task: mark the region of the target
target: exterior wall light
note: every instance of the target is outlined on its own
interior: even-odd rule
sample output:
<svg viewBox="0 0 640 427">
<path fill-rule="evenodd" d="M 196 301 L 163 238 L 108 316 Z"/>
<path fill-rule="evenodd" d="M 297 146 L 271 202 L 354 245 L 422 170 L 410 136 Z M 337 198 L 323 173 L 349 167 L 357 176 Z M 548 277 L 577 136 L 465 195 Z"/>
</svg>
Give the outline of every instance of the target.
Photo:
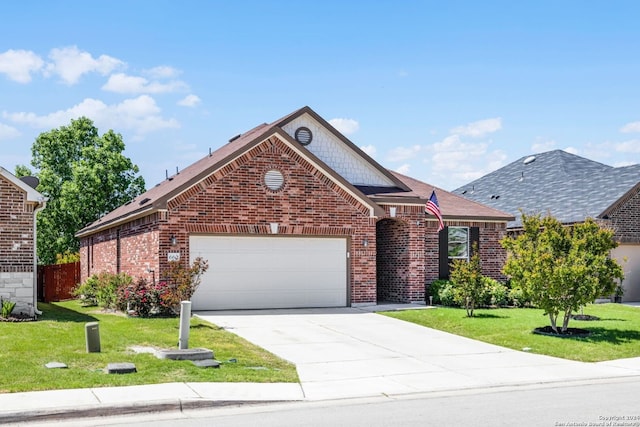
<svg viewBox="0 0 640 427">
<path fill-rule="evenodd" d="M 170 240 L 171 245 L 173 246 L 177 245 L 177 239 L 175 235 L 171 235 Z"/>
</svg>

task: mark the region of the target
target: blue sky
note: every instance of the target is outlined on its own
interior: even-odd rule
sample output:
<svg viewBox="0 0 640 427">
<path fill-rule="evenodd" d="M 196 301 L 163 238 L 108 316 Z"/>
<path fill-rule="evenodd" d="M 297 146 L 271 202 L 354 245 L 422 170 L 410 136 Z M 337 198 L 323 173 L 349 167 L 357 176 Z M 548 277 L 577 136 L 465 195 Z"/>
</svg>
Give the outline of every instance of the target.
<svg viewBox="0 0 640 427">
<path fill-rule="evenodd" d="M 70 123 L 70 119 L 83 115 L 93 119 L 101 134 L 110 128 L 123 135 L 127 155 L 139 166 L 149 188 L 164 179 L 166 170 L 173 173 L 226 143 L 228 139 L 263 122 L 271 122 L 307 104 L 386 167 L 450 190 L 529 154 L 561 149 L 616 167 L 640 162 L 640 3 L 617 1 L 464 2 L 460 1 L 178 1 L 21 1 L 3 3 L 0 30 L 0 165 L 13 172 L 16 164 L 30 164 L 32 144 L 39 133 Z"/>
</svg>

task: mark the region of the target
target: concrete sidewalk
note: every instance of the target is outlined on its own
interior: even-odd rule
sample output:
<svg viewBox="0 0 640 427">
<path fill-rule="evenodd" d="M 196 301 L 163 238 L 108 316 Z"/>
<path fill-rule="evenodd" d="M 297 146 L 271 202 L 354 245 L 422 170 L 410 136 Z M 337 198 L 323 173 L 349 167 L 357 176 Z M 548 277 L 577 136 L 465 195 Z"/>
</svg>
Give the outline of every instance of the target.
<svg viewBox="0 0 640 427">
<path fill-rule="evenodd" d="M 389 305 L 355 308 L 248 311 L 197 313 L 199 317 L 225 328 L 279 356 L 296 364 L 301 384 L 211 383 L 176 383 L 140 386 L 82 389 L 0 394 L 0 424 L 60 418 L 69 418 L 204 408 L 223 405 L 283 401 L 334 399 L 495 387 L 596 380 L 635 376 L 640 376 L 640 358 L 594 363 L 583 363 L 511 350 L 423 327 L 372 313 L 379 310 L 427 308 L 419 305 Z"/>
</svg>

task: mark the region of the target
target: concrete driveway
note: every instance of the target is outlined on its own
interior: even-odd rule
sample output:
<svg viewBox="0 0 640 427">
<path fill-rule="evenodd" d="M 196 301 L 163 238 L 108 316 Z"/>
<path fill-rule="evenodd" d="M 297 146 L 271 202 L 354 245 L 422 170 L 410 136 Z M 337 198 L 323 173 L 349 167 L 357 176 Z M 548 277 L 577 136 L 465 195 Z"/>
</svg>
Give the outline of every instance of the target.
<svg viewBox="0 0 640 427">
<path fill-rule="evenodd" d="M 377 314 L 371 311 L 383 309 L 403 309 L 408 307 L 396 305 L 358 308 L 235 311 L 221 312 L 197 312 L 197 316 L 228 330 L 296 365 L 305 397 L 312 400 L 412 393 L 514 385 L 584 380 L 640 375 L 640 358 L 600 363 L 583 363 L 511 350 L 423 327 Z M 212 347 L 215 353 L 215 342 Z"/>
</svg>

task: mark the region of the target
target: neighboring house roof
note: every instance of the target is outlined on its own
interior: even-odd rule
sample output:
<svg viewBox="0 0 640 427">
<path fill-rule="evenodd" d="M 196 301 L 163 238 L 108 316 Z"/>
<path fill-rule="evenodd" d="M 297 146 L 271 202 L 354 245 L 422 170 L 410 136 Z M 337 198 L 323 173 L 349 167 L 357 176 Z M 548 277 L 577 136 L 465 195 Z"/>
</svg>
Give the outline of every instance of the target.
<svg viewBox="0 0 640 427">
<path fill-rule="evenodd" d="M 270 124 L 265 123 L 233 138 L 225 145 L 150 189 L 130 202 L 114 210 L 78 232 L 76 236 L 81 237 L 167 208 L 168 202 L 270 137 L 275 136 L 289 144 L 341 186 L 371 208 L 372 215 L 381 216 L 384 212 L 377 203 L 388 199 L 407 204 L 423 204 L 429 196 L 433 187 L 410 178 L 390 171 L 381 166 L 316 113 L 308 107 L 304 107 Z M 438 194 L 444 217 L 465 216 L 506 221 L 513 218 L 509 215 L 440 190 Z M 309 126 L 324 140 L 329 149 L 319 144 L 306 147 L 293 140 L 293 133 L 298 126 Z M 348 161 L 336 160 L 336 156 L 343 157 Z"/>
<path fill-rule="evenodd" d="M 460 187 L 452 192 L 469 199 L 515 215 L 517 220 L 509 223 L 509 227 L 520 227 L 520 210 L 527 214 L 550 214 L 564 223 L 572 223 L 584 221 L 588 217 L 601 218 L 607 215 L 608 210 L 640 183 L 640 165 L 613 167 L 559 150 L 547 152 L 524 157 L 478 179 Z"/>
<path fill-rule="evenodd" d="M 0 176 L 2 176 L 17 187 L 26 193 L 26 202 L 41 203 L 46 201 L 43 195 L 36 190 L 21 179 L 17 177 L 7 170 L 0 166 Z"/>
</svg>

